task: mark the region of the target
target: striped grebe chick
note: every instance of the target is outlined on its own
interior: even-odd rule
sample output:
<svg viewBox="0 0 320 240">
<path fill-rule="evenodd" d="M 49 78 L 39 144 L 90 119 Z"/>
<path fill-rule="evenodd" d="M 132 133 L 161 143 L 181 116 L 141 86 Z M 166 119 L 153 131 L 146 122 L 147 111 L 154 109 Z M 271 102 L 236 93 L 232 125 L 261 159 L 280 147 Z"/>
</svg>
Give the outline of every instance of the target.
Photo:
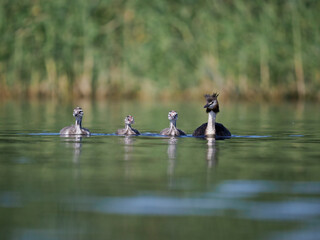
<svg viewBox="0 0 320 240">
<path fill-rule="evenodd" d="M 116 134 L 119 135 L 140 135 L 139 131 L 131 127 L 131 124 L 134 124 L 134 118 L 130 115 L 128 115 L 124 120 L 125 124 L 125 128 L 121 129 L 118 129 Z"/>
<path fill-rule="evenodd" d="M 206 107 L 206 111 L 208 114 L 208 122 L 203 124 L 199 127 L 193 132 L 193 136 L 206 136 L 218 138 L 221 137 L 230 137 L 231 135 L 230 131 L 220 123 L 216 123 L 216 116 L 219 111 L 219 104 L 217 99 L 218 95 L 217 93 L 213 93 L 212 95 L 207 94 L 205 96 L 207 103 L 204 107 L 205 109 Z"/>
<path fill-rule="evenodd" d="M 160 135 L 175 136 L 179 136 L 186 135 L 183 131 L 177 128 L 176 127 L 176 122 L 178 118 L 178 113 L 172 110 L 168 114 L 168 118 L 170 122 L 170 127 L 168 128 L 163 129 L 160 133 Z"/>
<path fill-rule="evenodd" d="M 84 115 L 82 108 L 78 107 L 76 107 L 73 111 L 73 116 L 75 117 L 76 121 L 75 120 L 75 125 L 67 126 L 60 130 L 60 135 L 67 135 L 65 136 L 72 135 L 85 135 L 89 136 L 91 134 L 89 130 L 85 128 L 82 127 L 82 123 L 83 113 Z"/>
</svg>

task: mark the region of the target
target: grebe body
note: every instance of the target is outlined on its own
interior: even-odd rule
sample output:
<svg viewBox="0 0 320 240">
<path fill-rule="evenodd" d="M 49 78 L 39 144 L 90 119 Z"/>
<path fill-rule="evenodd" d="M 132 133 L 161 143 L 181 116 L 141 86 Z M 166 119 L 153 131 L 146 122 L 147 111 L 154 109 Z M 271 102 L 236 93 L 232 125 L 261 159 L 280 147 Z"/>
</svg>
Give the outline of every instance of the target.
<svg viewBox="0 0 320 240">
<path fill-rule="evenodd" d="M 140 135 L 140 132 L 137 130 L 131 127 L 131 124 L 134 124 L 134 118 L 130 115 L 129 115 L 124 119 L 125 123 L 125 128 L 121 129 L 118 129 L 116 133 L 118 135 Z"/>
<path fill-rule="evenodd" d="M 227 136 L 231 136 L 231 134 L 230 132 L 223 124 L 219 123 L 215 123 L 215 131 L 216 136 L 221 137 Z M 193 136 L 207 136 L 206 131 L 208 124 L 209 123 L 205 123 L 200 126 L 193 132 Z M 208 135 L 210 135 L 209 133 Z M 214 135 L 213 133 L 212 135 Z"/>
<path fill-rule="evenodd" d="M 193 133 L 193 136 L 208 136 L 217 138 L 221 137 L 223 138 L 227 137 L 231 137 L 231 133 L 230 132 L 223 124 L 219 123 L 216 122 L 216 116 L 219 111 L 219 104 L 217 99 L 218 95 L 217 93 L 213 93 L 212 95 L 205 95 L 205 96 L 207 103 L 204 107 L 205 109 L 206 107 L 206 111 L 208 114 L 208 122 L 203 124 L 196 129 Z"/>
<path fill-rule="evenodd" d="M 184 131 L 181 130 L 176 127 L 176 122 L 178 118 L 178 113 L 172 110 L 168 114 L 168 118 L 170 122 L 170 127 L 168 128 L 163 129 L 160 133 L 160 135 L 173 136 L 179 136 L 186 135 Z"/>
<path fill-rule="evenodd" d="M 60 135 L 66 135 L 64 136 L 73 135 L 85 135 L 89 136 L 91 134 L 89 130 L 85 128 L 82 127 L 82 123 L 83 113 L 84 115 L 82 108 L 78 107 L 76 107 L 73 112 L 73 116 L 75 117 L 76 121 L 75 120 L 75 125 L 67 126 L 60 130 Z"/>
</svg>

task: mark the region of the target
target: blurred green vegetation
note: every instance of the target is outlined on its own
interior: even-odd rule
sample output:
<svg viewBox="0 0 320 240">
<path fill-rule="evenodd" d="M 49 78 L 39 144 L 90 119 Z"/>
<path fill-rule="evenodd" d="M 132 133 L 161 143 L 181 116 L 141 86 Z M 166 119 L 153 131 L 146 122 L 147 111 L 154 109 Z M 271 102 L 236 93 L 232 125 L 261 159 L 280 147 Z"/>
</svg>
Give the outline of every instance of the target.
<svg viewBox="0 0 320 240">
<path fill-rule="evenodd" d="M 78 97 L 93 98 L 120 97 L 149 99 L 154 97 L 169 98 L 181 96 L 196 97 L 214 89 L 229 95 L 250 98 L 264 97 L 281 98 L 305 98 L 320 99 L 320 70 L 319 66 L 320 46 L 320 1 L 310 0 L 227 1 L 181 0 L 174 1 L 162 0 L 147 1 L 103 0 L 59 0 L 51 1 L 29 0 L 0 0 L 0 94 L 1 98 L 21 96 L 33 98 L 44 97 L 65 99 Z"/>
</svg>

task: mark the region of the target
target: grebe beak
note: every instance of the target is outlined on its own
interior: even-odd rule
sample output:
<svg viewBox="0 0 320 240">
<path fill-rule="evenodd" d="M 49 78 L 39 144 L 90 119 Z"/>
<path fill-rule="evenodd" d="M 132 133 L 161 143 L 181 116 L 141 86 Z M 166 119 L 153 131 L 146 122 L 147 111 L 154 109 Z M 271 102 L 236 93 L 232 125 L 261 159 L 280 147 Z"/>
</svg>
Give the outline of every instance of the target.
<svg viewBox="0 0 320 240">
<path fill-rule="evenodd" d="M 210 105 L 208 102 L 204 107 L 204 108 L 208 108 Z"/>
</svg>

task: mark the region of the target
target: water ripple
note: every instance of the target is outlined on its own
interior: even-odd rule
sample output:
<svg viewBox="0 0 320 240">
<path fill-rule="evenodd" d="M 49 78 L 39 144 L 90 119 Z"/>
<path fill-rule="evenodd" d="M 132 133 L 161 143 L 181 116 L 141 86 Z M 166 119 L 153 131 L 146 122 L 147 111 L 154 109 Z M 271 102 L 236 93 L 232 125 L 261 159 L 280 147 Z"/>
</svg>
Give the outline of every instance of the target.
<svg viewBox="0 0 320 240">
<path fill-rule="evenodd" d="M 218 139 L 232 138 L 270 138 L 275 136 L 269 135 L 233 135 L 230 137 L 218 137 Z M 138 136 L 147 137 L 166 138 L 171 136 L 167 136 L 161 135 L 159 133 L 145 132 L 146 133 L 141 133 L 141 135 L 135 136 L 130 136 L 133 137 L 140 137 Z M 17 134 L 21 135 L 25 135 L 44 136 L 56 136 L 61 134 L 59 133 L 55 133 L 44 132 L 40 133 L 17 133 Z M 124 136 L 122 135 L 118 135 L 115 133 L 91 133 L 91 136 Z M 294 138 L 299 137 L 303 137 L 306 135 L 296 134 L 294 135 L 286 135 L 279 137 L 278 135 L 278 138 L 285 137 L 292 137 Z M 180 136 L 178 137 L 185 138 L 195 138 L 192 134 L 188 134 L 184 136 Z M 199 137 L 202 138 L 206 138 L 204 137 Z"/>
<path fill-rule="evenodd" d="M 274 220 L 301 221 L 312 218 L 316 218 L 320 216 L 320 199 L 309 197 L 308 194 L 320 194 L 319 182 L 298 182 L 293 184 L 268 181 L 226 181 L 219 185 L 212 191 L 196 195 L 188 198 L 182 197 L 158 196 L 153 194 L 121 197 L 93 197 L 83 196 L 79 198 L 66 200 L 76 204 L 79 211 L 90 211 L 111 214 L 146 215 L 161 215 L 176 216 L 187 215 L 210 216 L 217 216 L 226 214 L 232 210 L 236 217 L 260 220 Z M 293 195 L 298 193 L 307 196 L 290 198 L 279 201 L 273 201 L 269 202 L 263 201 L 257 201 L 252 197 L 257 197 L 261 194 L 272 193 L 284 192 Z"/>
</svg>

